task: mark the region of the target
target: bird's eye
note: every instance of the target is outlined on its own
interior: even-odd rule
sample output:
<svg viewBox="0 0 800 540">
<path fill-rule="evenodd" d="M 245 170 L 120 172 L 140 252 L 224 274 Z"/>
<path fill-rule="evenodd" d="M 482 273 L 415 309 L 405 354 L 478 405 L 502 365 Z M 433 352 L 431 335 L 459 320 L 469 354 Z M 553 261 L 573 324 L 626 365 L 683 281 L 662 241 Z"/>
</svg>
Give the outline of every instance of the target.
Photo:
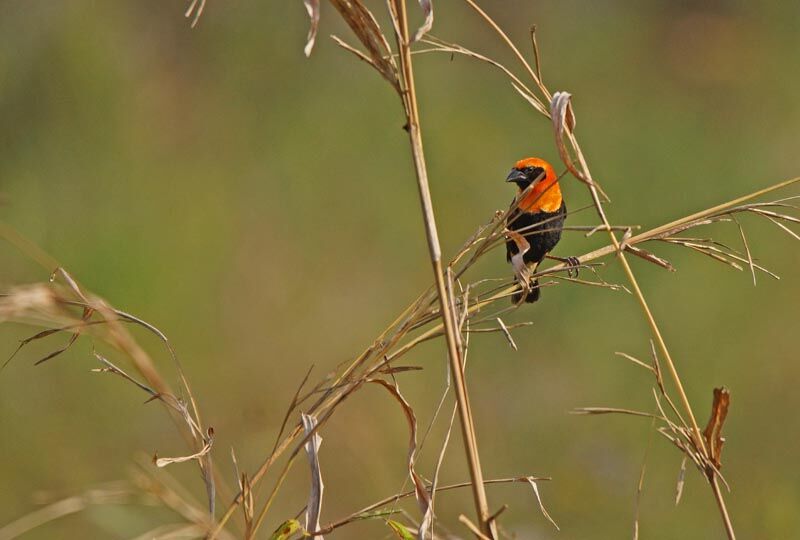
<svg viewBox="0 0 800 540">
<path fill-rule="evenodd" d="M 535 168 L 536 167 L 529 166 L 527 167 L 525 167 L 524 172 L 527 174 L 531 174 L 534 172 Z"/>
</svg>

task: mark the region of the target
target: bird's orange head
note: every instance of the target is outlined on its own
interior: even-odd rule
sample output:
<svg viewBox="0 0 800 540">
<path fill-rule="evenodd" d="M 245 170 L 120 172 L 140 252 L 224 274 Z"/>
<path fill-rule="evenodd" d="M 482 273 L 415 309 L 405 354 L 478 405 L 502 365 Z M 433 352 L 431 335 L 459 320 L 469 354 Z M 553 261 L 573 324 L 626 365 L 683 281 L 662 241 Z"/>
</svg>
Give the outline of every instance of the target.
<svg viewBox="0 0 800 540">
<path fill-rule="evenodd" d="M 563 202 L 557 176 L 552 166 L 545 160 L 534 157 L 530 157 L 518 161 L 508 176 L 506 181 L 516 183 L 520 193 L 532 185 L 526 196 L 519 202 L 519 208 L 527 212 L 554 212 L 558 210 Z"/>
</svg>

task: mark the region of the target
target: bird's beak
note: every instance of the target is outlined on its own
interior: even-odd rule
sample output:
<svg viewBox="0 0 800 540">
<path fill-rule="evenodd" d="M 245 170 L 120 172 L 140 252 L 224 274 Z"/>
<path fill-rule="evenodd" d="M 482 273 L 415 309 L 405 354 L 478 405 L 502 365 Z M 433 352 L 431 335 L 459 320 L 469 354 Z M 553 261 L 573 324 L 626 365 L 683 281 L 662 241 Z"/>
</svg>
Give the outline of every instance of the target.
<svg viewBox="0 0 800 540">
<path fill-rule="evenodd" d="M 527 179 L 524 173 L 517 169 L 512 169 L 506 180 L 508 182 L 517 182 L 526 181 Z"/>
</svg>

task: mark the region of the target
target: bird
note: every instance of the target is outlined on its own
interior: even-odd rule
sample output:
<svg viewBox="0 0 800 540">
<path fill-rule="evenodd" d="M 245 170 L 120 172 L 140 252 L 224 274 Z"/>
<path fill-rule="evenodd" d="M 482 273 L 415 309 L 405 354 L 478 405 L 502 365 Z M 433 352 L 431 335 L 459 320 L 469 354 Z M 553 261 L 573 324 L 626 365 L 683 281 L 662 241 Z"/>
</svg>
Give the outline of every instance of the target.
<svg viewBox="0 0 800 540">
<path fill-rule="evenodd" d="M 560 240 L 567 212 L 555 171 L 547 161 L 536 157 L 529 157 L 516 162 L 505 181 L 517 184 L 518 192 L 507 215 L 506 221 L 507 237 L 506 241 L 507 261 L 514 264 L 517 275 L 533 272 Z M 527 303 L 533 303 L 540 299 L 540 292 L 538 280 L 533 280 L 529 285 L 528 291 L 523 290 L 512 295 L 512 303 L 519 304 L 523 299 Z M 520 236 L 529 244 L 529 248 L 521 255 L 525 266 L 517 267 L 521 264 L 513 258 L 525 247 Z M 577 268 L 579 261 L 573 257 L 565 258 L 551 257 L 565 262 L 572 268 Z M 516 201 L 524 193 L 522 199 Z"/>
</svg>

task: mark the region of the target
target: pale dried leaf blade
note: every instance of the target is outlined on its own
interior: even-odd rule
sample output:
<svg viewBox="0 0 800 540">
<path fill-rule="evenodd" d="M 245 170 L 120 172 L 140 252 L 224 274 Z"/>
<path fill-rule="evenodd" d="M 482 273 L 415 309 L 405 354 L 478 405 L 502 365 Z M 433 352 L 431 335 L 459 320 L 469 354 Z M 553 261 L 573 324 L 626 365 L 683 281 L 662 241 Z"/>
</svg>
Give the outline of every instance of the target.
<svg viewBox="0 0 800 540">
<path fill-rule="evenodd" d="M 304 48 L 305 57 L 309 57 L 313 49 L 318 31 L 320 16 L 320 4 L 319 0 L 304 0 L 304 4 L 310 19 L 310 25 L 306 44 Z"/>
<path fill-rule="evenodd" d="M 675 504 L 677 506 L 681 499 L 685 482 L 685 477 L 687 461 L 688 458 L 684 455 L 682 460 L 676 485 L 676 489 Z"/>
<path fill-rule="evenodd" d="M 527 477 L 527 480 L 531 486 L 533 490 L 539 506 L 541 512 L 556 529 L 556 530 L 560 530 L 559 526 L 556 523 L 547 511 L 543 504 L 536 481 L 531 477 Z"/>
<path fill-rule="evenodd" d="M 513 350 L 518 351 L 518 348 L 511 334 L 509 329 L 502 320 L 501 318 L 497 317 L 496 319 L 503 333 Z"/>
<path fill-rule="evenodd" d="M 309 531 L 316 531 L 320 529 L 320 518 L 324 485 L 322 480 L 321 471 L 319 460 L 319 450 L 322 440 L 321 436 L 315 431 L 313 435 L 305 444 L 305 448 L 311 471 L 311 488 L 306 510 L 306 519 L 305 528 Z M 317 421 L 316 417 L 302 413 L 301 415 L 303 425 L 306 435 L 314 431 L 317 425 Z M 314 539 L 323 540 L 323 536 L 317 534 Z"/>
<path fill-rule="evenodd" d="M 414 42 L 418 41 L 431 30 L 434 18 L 432 0 L 419 0 L 419 3 L 425 17 L 425 20 L 423 24 L 416 32 L 413 39 Z"/>
<path fill-rule="evenodd" d="M 197 461 L 209 453 L 213 445 L 213 437 L 209 437 L 209 438 L 201 450 L 194 454 L 186 456 L 167 458 L 159 458 L 156 454 L 153 461 L 157 467 L 162 468 L 172 464 L 185 462 L 197 459 Z"/>
</svg>

